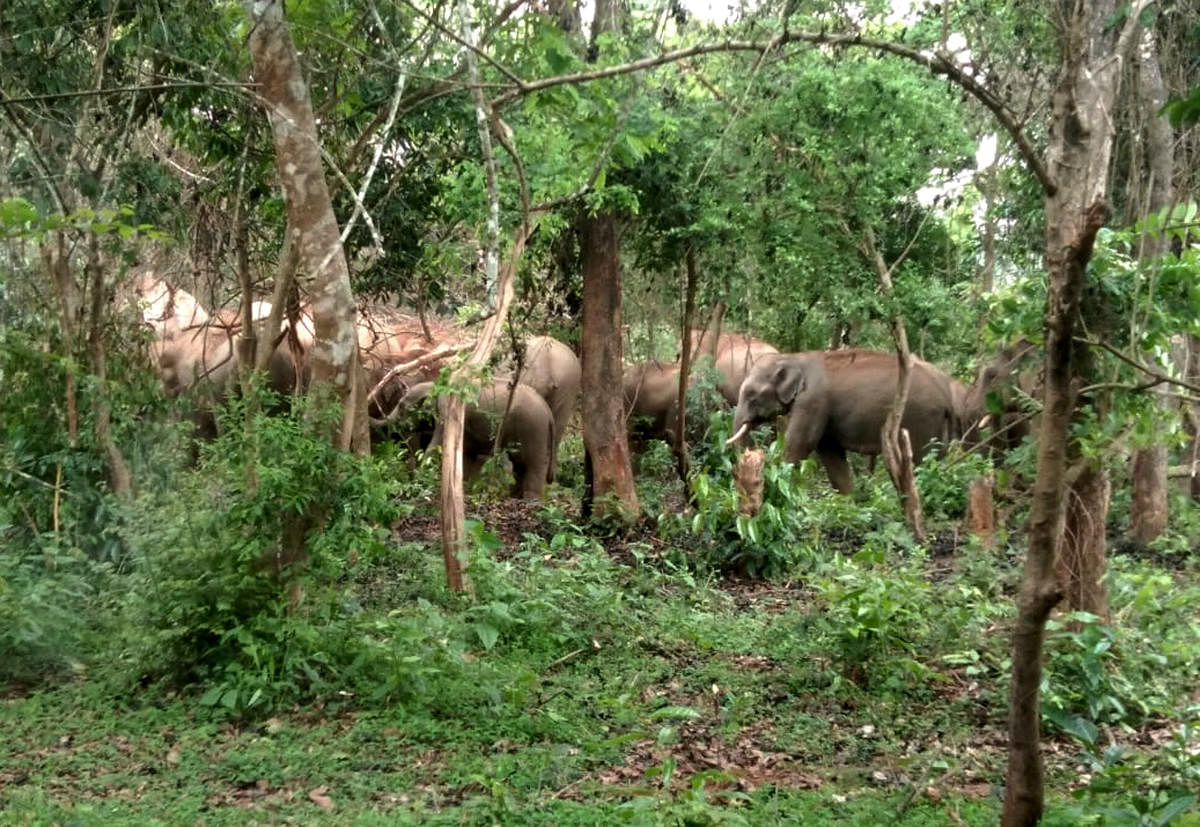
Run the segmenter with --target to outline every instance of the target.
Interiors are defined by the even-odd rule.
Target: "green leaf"
[[[1062,730],[1075,737],[1089,747],[1094,747],[1099,733],[1098,729],[1092,722],[1085,719],[1080,716],[1068,713],[1062,710],[1047,710],[1044,714],[1047,719],[1051,721]]]
[[[498,640],[499,632],[495,627],[485,623],[474,623],[472,628],[485,650],[490,651],[494,646]]]
[[[667,706],[654,711],[650,716],[652,720],[660,720],[671,719],[673,720],[698,719],[703,717],[701,713],[693,708],[686,706]]]
[[[1197,802],[1197,795],[1185,795],[1173,799],[1154,813],[1156,823],[1162,825],[1167,825],[1175,818],[1188,810]]]

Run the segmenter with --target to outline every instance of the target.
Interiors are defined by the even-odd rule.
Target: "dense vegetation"
[[[467,488],[466,593],[449,588],[439,544],[439,451],[420,452],[404,420],[374,431],[371,452],[357,455],[330,441],[355,414],[319,390],[293,397],[248,374],[215,407],[216,437],[196,440],[202,393],[167,394],[161,331],[147,330],[133,291],[148,272],[190,292],[212,312],[271,297],[291,258],[284,234],[295,229],[250,49],[253,13],[236,4],[15,2],[0,8],[0,723],[0,823],[649,823],[995,823],[1002,809],[1017,598],[1035,510],[1044,351],[1055,287],[1044,197],[1020,140],[1052,156],[1051,92],[1063,22],[1029,2],[920,4],[900,16],[885,5],[765,4],[710,21],[689,6],[597,4],[597,36],[584,36],[578,4],[289,3],[285,16],[303,68],[355,300],[403,310],[428,330],[474,337],[501,304],[493,255],[515,251],[515,297],[487,377],[526,335],[548,333],[587,353],[582,315],[596,225],[616,222],[626,361],[676,360],[688,325],[749,332],[785,352],[855,347],[892,351],[900,325],[913,352],[970,385],[1007,345],[1029,341],[1035,355],[980,403],[990,420],[1035,418],[1030,434],[1002,452],[959,441],[920,460],[914,471],[928,537],[916,540],[889,473],[852,455],[854,492],[836,495],[815,457],[787,464],[784,437],[765,430],[762,506],[748,514],[718,369],[700,360],[686,403],[686,464],[653,438],[633,456],[637,512],[594,507],[581,417],[561,435],[556,478],[537,501],[510,499],[511,468],[494,458]],[[1128,20],[1142,27],[1117,97],[1106,223],[1090,252],[1071,360],[1079,399],[1068,412],[1066,544],[1083,546],[1093,573],[1059,571],[1069,593],[1047,624],[1041,706],[1050,824],[1200,824],[1200,487],[1194,481],[1200,348],[1200,248],[1197,244],[1196,7],[1163,2]],[[1166,526],[1147,529],[1142,459],[1160,451]],[[320,304],[316,268],[302,256],[287,314]],[[964,75],[1002,91],[1019,130],[1004,129]],[[1103,510],[1071,512],[1080,479],[1097,483]],[[980,479],[996,507],[994,524],[971,531]],[[650,55],[691,49],[645,71],[604,71]],[[932,72],[912,56],[956,54],[956,70]],[[436,392],[464,395],[448,361]],[[892,50],[821,40],[846,31]]]

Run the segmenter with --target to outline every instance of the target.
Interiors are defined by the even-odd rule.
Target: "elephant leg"
[[[478,454],[470,453],[464,450],[463,455],[463,476],[464,480],[471,480],[475,479],[480,475],[483,466],[488,458],[487,454]]]
[[[839,446],[835,447],[822,447],[818,449],[818,455],[827,473],[828,478],[835,489],[843,494],[849,494],[851,490],[851,472],[845,450]]]
[[[545,489],[547,469],[546,464],[537,462],[527,463],[523,457],[511,457],[514,480],[512,496],[519,499],[541,499]]]

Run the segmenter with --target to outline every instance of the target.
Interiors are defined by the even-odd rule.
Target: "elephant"
[[[535,390],[549,406],[553,416],[555,427],[555,441],[551,461],[551,476],[550,481],[554,481],[554,475],[557,465],[557,450],[571,416],[579,404],[582,372],[580,361],[571,348],[562,342],[549,336],[533,336],[525,340],[521,371],[518,377],[518,382]],[[510,359],[507,366],[510,370],[515,366]]]
[[[1040,398],[1039,368],[1035,363],[1041,349],[1023,337],[1012,345],[1003,349],[989,362],[979,367],[974,383],[968,387],[956,382],[961,388],[957,393],[957,410],[965,443],[972,446],[984,441],[984,429],[992,433],[986,440],[992,453],[1003,453],[1018,447],[1032,431],[1031,421],[1021,400]],[[999,413],[992,414],[989,407],[999,405]],[[993,405],[989,406],[989,396],[993,397]]]
[[[205,324],[211,319],[208,313],[191,294],[160,279],[151,271],[147,270],[124,286],[121,291],[122,301],[137,305],[144,322],[155,334],[158,339],[170,339],[186,329]]]
[[[764,341],[745,333],[725,333],[718,336],[714,342],[708,331],[695,330],[691,332],[693,352],[697,358],[707,355],[713,358],[714,366],[720,375],[717,388],[730,405],[736,405],[741,384],[756,364],[779,353],[775,347]]]
[[[625,370],[623,379],[625,407],[631,442],[642,444],[648,438],[660,438],[673,446],[675,439],[674,429],[678,411],[679,369],[678,364],[654,361],[633,366]]]
[[[158,372],[167,396],[173,398],[186,394],[192,398],[194,419],[199,436],[210,439],[216,436],[215,409],[236,389],[239,366],[236,344],[241,327],[232,311],[220,311],[204,324],[183,329],[170,338],[156,342],[154,349]],[[267,387],[279,393],[291,393],[295,386],[296,373],[293,361],[285,348],[280,345],[273,354],[267,372]]]
[[[734,419],[734,433],[729,442],[740,442],[754,425],[786,414],[785,458],[798,463],[815,448],[834,488],[848,494],[851,487],[847,450],[874,456],[881,453],[881,430],[894,397],[898,376],[896,354],[861,350],[836,351],[783,354],[755,365],[742,385]],[[956,418],[949,377],[931,364],[914,359],[908,399],[900,425],[909,431],[914,457],[918,460],[934,441],[947,442],[956,434]]]
[[[553,480],[554,472],[551,466],[555,436],[553,414],[545,401],[533,388],[519,383],[512,388],[512,404],[508,406],[510,386],[507,381],[497,380],[481,389],[475,401],[467,406],[463,442],[464,478],[469,480],[477,477],[495,445],[496,423],[503,418],[500,446],[506,451],[512,463],[514,477],[513,498],[538,499],[544,495],[546,483]],[[409,388],[402,401],[405,411],[412,411],[421,407],[427,400],[434,383],[422,382]],[[441,443],[440,423],[429,428],[430,419],[423,422],[418,417],[417,436],[424,445]]]
[[[643,442],[645,437],[660,438],[674,446],[675,438],[674,427],[678,409],[678,381],[680,366],[676,363],[654,361],[637,365],[626,369],[623,382],[627,416],[636,442]],[[693,384],[706,356],[714,358],[713,365],[718,372],[717,391],[731,405],[736,404],[740,387],[746,376],[754,367],[778,356],[778,351],[769,344],[745,334],[722,334],[714,347],[708,347],[709,340],[703,331],[695,330],[692,334],[697,360],[694,364],[695,370],[689,378],[689,387]]]

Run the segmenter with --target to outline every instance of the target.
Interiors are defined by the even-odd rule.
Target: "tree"
[[[1167,117],[1162,111],[1167,95],[1159,62],[1156,38],[1153,28],[1143,31],[1136,67],[1136,98],[1141,104],[1140,118],[1146,158],[1146,171],[1136,170],[1145,184],[1143,200],[1145,216],[1173,206],[1174,158],[1174,134]],[[1161,443],[1136,450],[1133,457],[1131,474],[1133,487],[1129,536],[1135,541],[1145,545],[1160,536],[1166,528],[1168,520],[1167,497],[1167,447]],[[1144,269],[1152,274],[1158,260],[1169,248],[1166,234],[1146,232],[1141,240],[1138,253]],[[1159,396],[1159,407],[1167,407],[1167,398]],[[1152,288],[1148,298],[1153,299]]]
[[[250,52],[260,93],[272,131],[279,176],[286,194],[289,230],[295,234],[300,266],[309,277],[315,340],[308,356],[312,384],[309,392],[318,397],[328,394],[343,405],[343,425],[334,439],[343,449],[369,450],[363,381],[359,364],[355,306],[348,267],[324,174],[319,139],[308,91],[283,13],[282,0],[244,4],[251,21]]]
[[[1062,9],[1059,25],[1059,72],[1051,100],[1050,143],[1047,152],[1045,262],[1048,278],[1045,341],[1045,386],[1027,554],[1013,637],[1013,667],[1009,727],[1009,755],[1003,823],[1009,825],[1035,824],[1043,812],[1043,767],[1040,752],[1040,709],[1041,655],[1046,619],[1063,594],[1058,578],[1057,552],[1063,535],[1064,499],[1066,491],[1093,515],[1106,514],[1106,485],[1097,482],[1096,472],[1085,469],[1072,481],[1067,479],[1068,427],[1076,399],[1077,346],[1074,337],[1087,266],[1097,234],[1106,219],[1109,162],[1113,138],[1112,110],[1121,77],[1120,71],[1145,3],[1136,3],[1116,25],[1109,25],[1117,8],[1114,0],[1082,0]],[[1063,553],[1072,548],[1069,539]]]
[[[601,208],[595,215],[583,215],[578,222],[583,276],[582,309],[582,404],[586,461],[591,488],[587,494],[597,515],[615,516],[627,522],[637,517],[639,510],[626,434],[623,396],[612,389],[622,387],[623,370],[622,289],[618,216],[611,206]],[[596,3],[591,55],[597,54],[603,35],[618,32],[622,14],[620,0],[602,0]]]

